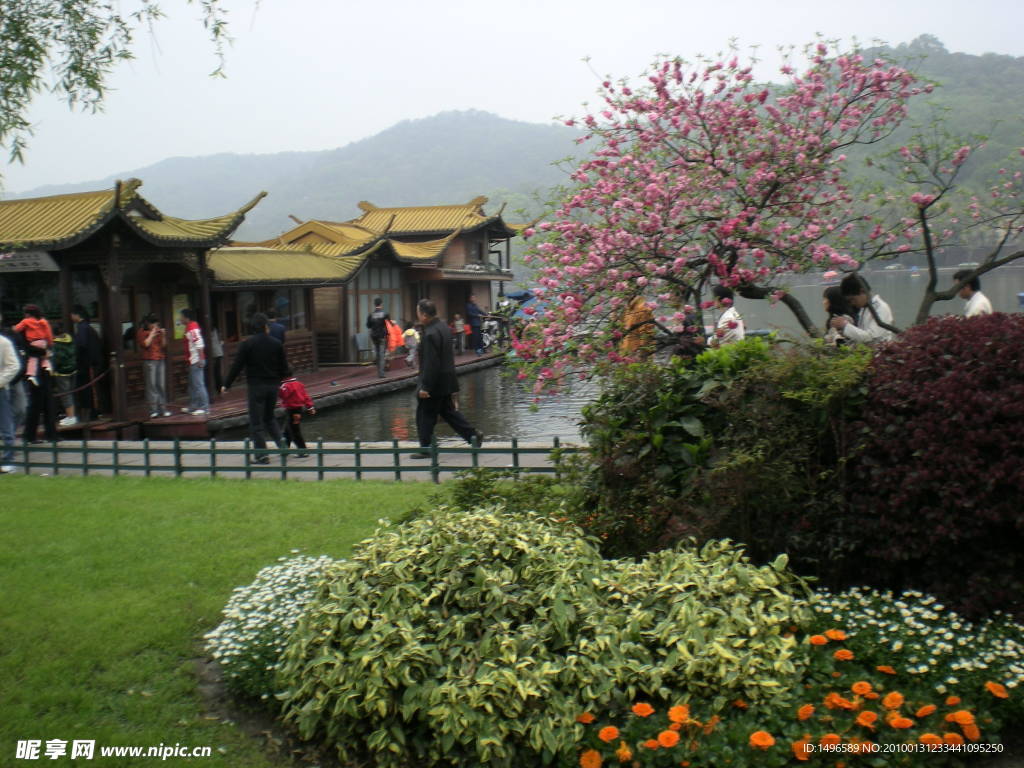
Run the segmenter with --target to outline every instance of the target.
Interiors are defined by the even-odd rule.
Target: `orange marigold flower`
[[[952,720],[961,725],[965,725],[974,724],[975,720],[974,716],[969,710],[960,710],[952,713]]]
[[[846,633],[841,630],[837,629],[829,629],[824,633],[828,639],[836,641],[843,641],[847,639]]]
[[[813,715],[815,708],[811,704],[807,704],[800,707],[797,711],[797,720],[804,721],[808,719]]]
[[[615,754],[620,763],[625,763],[631,761],[633,757],[633,753],[629,748],[625,741],[622,741]]]
[[[594,715],[588,712],[584,712],[576,717],[576,721],[583,724],[588,724],[592,723],[596,719]]]
[[[680,738],[678,733],[672,730],[665,730],[658,734],[657,741],[662,747],[669,748],[678,744]]]
[[[606,726],[599,731],[598,738],[606,743],[610,743],[619,737],[620,733],[618,728],[614,726]]]
[[[925,717],[935,712],[937,708],[934,704],[930,704],[921,707],[916,711],[915,716],[919,718]]]
[[[602,765],[602,758],[599,752],[593,748],[585,751],[580,755],[579,762],[581,768],[600,768]]]
[[[873,729],[878,717],[877,713],[869,710],[862,711],[864,712],[859,713],[856,719],[856,724]]]
[[[911,727],[914,725],[914,721],[908,718],[899,716],[890,719],[888,724],[892,727],[898,729],[906,729]]]
[[[750,735],[749,743],[752,748],[767,749],[775,744],[775,739],[767,731],[755,731]]]
[[[856,694],[860,695],[864,695],[872,691],[872,687],[870,683],[865,681],[857,681],[851,687],[851,691]]]
[[[834,692],[830,692],[824,699],[824,705],[830,709],[839,709],[852,710],[856,708],[856,705],[851,701]]]
[[[660,746],[659,742],[655,739],[649,739],[642,743],[644,747],[651,750],[657,750]]]
[[[962,728],[964,734],[970,741],[975,742],[979,741],[981,737],[979,727],[973,723],[971,724],[963,725]]]
[[[828,643],[828,639],[822,635],[812,635],[809,639],[810,644],[817,646],[824,645]]]
[[[896,670],[892,666],[886,665],[880,665],[876,666],[876,670],[885,674],[894,675],[896,674]]]
[[[737,699],[732,702],[734,707],[741,709],[747,709],[749,704],[742,699]]]
[[[676,723],[684,723],[688,721],[690,717],[689,707],[686,705],[679,705],[671,707],[668,711],[668,717],[671,722]]]
[[[960,697],[954,696],[948,696],[944,703],[948,706],[953,706],[960,705],[961,701]]]
[[[838,734],[832,733],[828,733],[819,738],[819,744],[825,746],[832,745],[836,745],[842,742],[841,738]]]
[[[904,703],[905,699],[903,695],[897,691],[894,691],[887,694],[882,700],[883,707],[890,709],[897,709]]]
[[[919,743],[929,745],[942,744],[943,742],[942,738],[935,734],[931,733],[924,733],[919,736],[918,741]]]
[[[1009,697],[1007,689],[1001,684],[989,681],[984,684],[984,687],[995,697],[1004,699]]]
[[[854,654],[847,649],[838,649],[833,653],[833,657],[837,660],[842,661],[848,661],[854,659]]]
[[[652,706],[645,702],[637,702],[632,706],[631,711],[635,714],[641,717],[647,717],[655,712]]]
[[[959,734],[950,732],[951,733],[943,733],[943,742],[947,744],[963,744],[964,742],[963,738]]]
[[[874,691],[870,691],[864,694],[864,698],[871,700],[875,700],[879,698],[879,694]]]
[[[714,729],[721,720],[721,718],[717,715],[713,715],[707,722],[704,727],[704,731],[705,735],[709,735]]]
[[[813,749],[809,739],[802,739],[797,741],[792,742],[791,747],[794,757],[799,761],[808,761],[810,753]]]

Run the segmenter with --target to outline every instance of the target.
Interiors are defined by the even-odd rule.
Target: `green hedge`
[[[723,707],[737,695],[758,703],[784,698],[798,669],[796,644],[788,629],[807,620],[806,587],[786,569],[785,557],[768,567],[755,567],[729,542],[710,542],[701,549],[666,550],[640,562],[603,559],[593,541],[547,517],[494,507],[465,512],[443,508],[400,526],[385,525],[346,562],[332,567],[285,651],[280,678],[285,717],[306,738],[316,738],[336,747],[342,759],[372,759],[376,765],[548,765],[570,760],[583,727],[574,721],[579,712],[644,696],[656,701],[688,693]]]

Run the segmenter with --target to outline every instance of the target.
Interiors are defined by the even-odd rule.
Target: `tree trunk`
[[[788,307],[807,334],[813,338],[819,338],[822,334],[821,330],[815,325],[798,299],[789,293],[783,293],[779,300]],[[747,299],[766,300],[774,291],[770,289],[757,286],[742,286],[736,289],[740,296]]]

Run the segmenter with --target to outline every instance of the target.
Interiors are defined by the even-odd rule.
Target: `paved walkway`
[[[65,441],[19,448],[16,457],[17,472],[36,475],[167,476],[314,480],[344,478],[427,481],[451,477],[455,472],[475,466],[504,469],[551,473],[556,466],[549,455],[555,445],[548,443],[487,442],[481,449],[472,449],[460,441],[446,440],[439,444],[437,459],[411,459],[410,454],[420,451],[415,442],[361,442],[358,447],[352,443],[321,443],[322,455],[315,443],[309,445],[310,455],[302,459],[291,453],[285,457],[275,450],[268,452],[270,465],[256,464],[242,441]]]

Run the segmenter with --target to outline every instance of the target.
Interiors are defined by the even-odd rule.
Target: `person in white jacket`
[[[14,471],[13,461],[14,457],[15,431],[10,385],[21,371],[21,363],[14,345],[7,337],[0,335],[0,438],[3,444],[3,448],[0,454],[0,474],[6,474]]]
[[[972,270],[960,270],[953,275],[954,283],[962,283],[957,295],[967,302],[964,311],[965,317],[971,317],[993,313],[992,305],[986,296],[980,291],[980,280],[977,276],[967,279]]]
[[[885,325],[892,326],[893,314],[888,304],[877,295],[872,295],[868,283],[857,274],[850,274],[842,280],[840,287],[843,295],[851,306],[858,311],[856,322],[850,322],[846,317],[833,317],[830,324],[848,340],[854,343],[874,343],[892,341],[896,335]]]
[[[734,292],[726,286],[716,285],[712,290],[716,306],[724,310],[717,323],[715,332],[710,341],[710,346],[716,347],[743,340],[745,336],[745,325],[743,319],[734,305]]]

